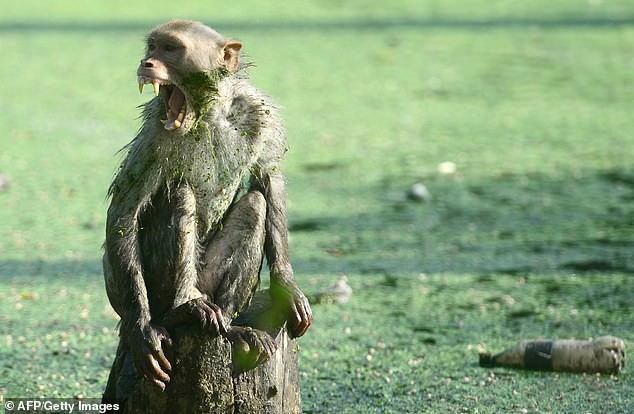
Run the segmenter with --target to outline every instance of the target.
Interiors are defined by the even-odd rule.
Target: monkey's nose
[[[147,59],[143,59],[142,61],[141,59],[141,65],[146,68],[153,68],[154,66],[154,65],[151,61]]]

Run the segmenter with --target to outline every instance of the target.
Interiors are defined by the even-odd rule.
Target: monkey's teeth
[[[173,131],[181,127],[183,119],[179,113],[179,117],[170,122],[171,121],[163,121],[163,120],[160,122],[164,123],[164,129],[168,130],[169,131]]]
[[[166,123],[163,128],[169,131],[173,131],[180,127],[181,125],[181,123],[177,120],[175,120],[170,123]]]
[[[159,81],[155,80],[151,82],[153,83],[152,84],[155,95],[157,96],[159,95],[160,85]]]
[[[142,94],[144,85],[144,84],[140,82],[138,83],[139,93]]]
[[[183,108],[179,113],[177,119],[173,121],[175,122],[173,123],[175,127],[175,128],[179,128],[182,124],[184,120],[185,116],[185,109]]]

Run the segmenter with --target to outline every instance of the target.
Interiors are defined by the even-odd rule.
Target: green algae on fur
[[[182,83],[182,89],[187,92],[188,103],[190,104],[196,115],[196,122],[197,124],[201,117],[209,111],[218,95],[218,83],[230,74],[225,68],[219,68],[212,71],[197,72],[192,73],[184,77]]]

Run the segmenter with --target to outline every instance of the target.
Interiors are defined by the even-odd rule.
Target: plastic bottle
[[[554,340],[529,340],[521,341],[513,347],[493,356],[489,353],[480,353],[479,366],[489,367],[504,366],[540,370],[594,373],[618,373],[625,365],[625,345],[622,339],[611,336],[603,336],[593,340],[578,340],[574,339]]]

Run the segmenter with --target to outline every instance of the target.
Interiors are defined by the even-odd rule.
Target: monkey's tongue
[[[185,96],[179,88],[174,86],[169,92],[166,88],[162,89],[167,105],[167,118],[164,127],[167,130],[173,131],[181,126],[185,117],[186,111],[186,103]]]

